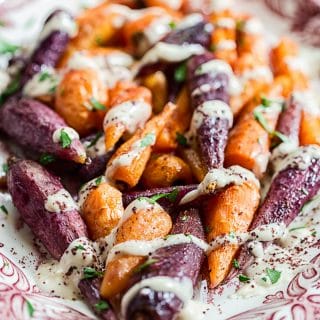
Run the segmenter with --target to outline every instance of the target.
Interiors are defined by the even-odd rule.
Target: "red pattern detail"
[[[23,271],[11,260],[2,253],[0,251],[0,319],[9,319],[22,320],[31,319],[27,306],[27,300],[31,303],[34,308],[34,313],[32,319],[37,320],[62,320],[87,320],[91,318],[78,311],[62,303],[57,299],[46,295],[40,292],[37,287],[33,286],[29,281]]]

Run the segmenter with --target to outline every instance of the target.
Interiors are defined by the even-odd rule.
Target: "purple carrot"
[[[201,266],[204,259],[204,251],[192,242],[187,244],[182,244],[174,245],[156,250],[150,257],[155,262],[142,270],[140,273],[135,274],[132,280],[132,285],[142,280],[158,276],[166,276],[178,279],[189,278],[195,287],[197,282]],[[167,292],[155,291],[150,288],[143,288],[136,294],[128,304],[125,316],[126,320],[145,320],[149,319],[158,320],[168,320],[175,319],[183,306],[183,302],[173,293]],[[198,210],[192,209],[180,212],[171,234],[185,233],[183,234],[190,234],[204,240],[205,237]]]
[[[118,320],[115,314],[111,308],[109,303],[101,298],[99,290],[101,283],[100,279],[83,279],[79,281],[78,287],[85,300],[92,309],[99,317],[100,319],[107,320]]]
[[[201,123],[197,125],[196,136],[202,158],[208,170],[216,168],[222,167],[224,160],[224,152],[227,141],[228,131],[232,124],[232,115],[228,103],[230,99],[229,90],[229,74],[225,71],[217,69],[217,72],[208,72],[200,73],[203,64],[211,61],[215,62],[213,54],[208,52],[192,57],[188,63],[188,85],[191,98],[191,103],[195,110],[192,122],[196,119],[202,117]],[[208,111],[223,105],[226,117],[220,113],[211,113]],[[220,106],[215,106],[212,100],[221,101]],[[208,105],[209,101],[212,105]],[[203,106],[207,103],[207,107]]]
[[[69,35],[67,32],[60,30],[55,30],[41,41],[33,53],[26,65],[22,73],[21,82],[22,86],[44,67],[55,67],[64,52],[69,41]],[[62,10],[57,10],[50,15],[45,22],[44,27],[45,28],[47,23],[52,19],[63,12]],[[68,15],[65,11],[64,14]]]
[[[27,98],[20,98],[12,97],[0,108],[0,129],[16,141],[22,146],[31,150],[41,153],[49,153],[66,160],[74,161],[80,163],[84,163],[86,158],[86,154],[83,146],[79,139],[72,139],[71,144],[63,147],[60,142],[53,142],[53,133],[60,128],[67,127],[67,125],[61,117],[47,106],[38,101]]]
[[[47,249],[50,254],[56,259],[60,258],[71,242],[80,237],[87,237],[86,227],[71,197],[63,187],[59,179],[50,173],[37,163],[29,160],[18,160],[9,164],[8,181],[8,190],[12,197],[14,205],[18,210],[22,218],[32,231],[41,241]]]
[[[302,105],[293,95],[286,104],[285,110],[280,114],[277,125],[276,130],[284,135],[289,139],[294,142],[298,142],[299,136],[300,126],[302,111]]]
[[[300,147],[300,156],[292,157],[290,162],[274,177],[269,190],[265,199],[255,216],[250,228],[252,230],[262,225],[273,223],[284,223],[287,225],[296,217],[301,210],[304,204],[312,198],[320,189],[320,158],[314,157],[306,169],[300,169],[296,164],[304,161],[302,155],[312,149],[317,151],[320,157],[320,147],[310,146],[308,147]],[[241,247],[238,260],[242,270],[251,263],[253,257],[251,256],[246,244]]]
[[[123,194],[122,198],[124,207],[128,206],[128,204],[138,198],[145,197],[149,198],[157,195],[164,194],[172,195],[172,196],[160,198],[157,202],[166,210],[170,213],[174,212],[180,201],[187,193],[196,189],[198,185],[188,185],[184,186],[175,186],[163,188],[156,188],[147,190],[139,191],[128,192]]]

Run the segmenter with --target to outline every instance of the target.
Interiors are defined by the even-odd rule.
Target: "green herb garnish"
[[[310,234],[315,237],[317,234],[317,233],[318,232],[314,231]]]
[[[141,140],[140,147],[146,147],[153,144],[155,141],[155,134],[151,133],[149,133]]]
[[[80,245],[79,245],[75,246],[76,251],[77,250],[81,250],[81,251],[85,250],[84,246]]]
[[[100,300],[98,303],[94,304],[94,308],[98,311],[102,311],[107,310],[110,308],[109,304],[105,301],[104,300]]]
[[[67,148],[71,145],[72,141],[72,140],[68,134],[64,129],[61,130],[60,139],[60,143],[62,147],[63,148]]]
[[[179,192],[180,191],[176,188],[169,193],[162,193],[154,195],[150,197],[141,197],[137,199],[140,200],[144,200],[152,204],[155,204],[158,200],[162,198],[166,198],[170,201],[172,202],[176,201],[177,196]]]
[[[262,277],[261,280],[265,282],[267,282],[267,278],[266,277]]]
[[[40,73],[39,78],[39,82],[42,82],[48,79],[52,80],[52,76],[48,71],[44,71]]]
[[[208,235],[211,231],[211,227],[209,226],[205,226],[205,231]]]
[[[281,272],[274,269],[267,268],[266,271],[267,275],[269,278],[272,284],[275,284],[279,279],[281,275]]]
[[[232,264],[235,269],[240,269],[240,267],[239,263],[237,259],[233,259]]]
[[[299,226],[301,227],[297,227],[289,229],[289,232],[296,231],[294,230],[298,230],[306,228],[306,226]]]
[[[102,104],[96,99],[92,97],[90,100],[90,103],[93,109],[98,110],[102,110],[102,111],[106,110],[106,106]]]
[[[98,186],[102,183],[103,179],[103,176],[101,176],[97,178],[96,177],[95,182],[96,186]]]
[[[169,26],[171,29],[175,29],[176,27],[176,23],[173,21],[172,20],[169,24]]]
[[[151,265],[157,262],[158,260],[150,258],[151,259],[149,259],[145,262],[142,264],[138,266],[134,269],[134,273],[138,273],[147,268]]]
[[[3,211],[7,216],[9,214],[7,208],[3,205],[0,206],[1,211]]]
[[[1,93],[0,98],[0,104],[4,104],[3,103],[6,99],[7,98],[14,93],[20,88],[20,75],[17,75],[10,83],[5,90]]]
[[[182,63],[184,64],[180,64],[175,70],[174,75],[174,80],[179,83],[184,82],[186,79],[187,71],[187,67],[185,63]]]
[[[45,153],[41,155],[39,161],[42,165],[46,165],[51,163],[55,161],[55,157],[54,156],[50,154]]]
[[[184,146],[184,147],[188,145],[187,138],[182,134],[178,132],[176,134],[176,141],[177,141],[179,145]]]
[[[99,138],[103,136],[103,133],[102,132],[98,132],[90,143],[87,148],[89,148],[95,145],[99,139]]]
[[[244,28],[246,21],[244,20],[239,20],[237,21],[236,22],[236,30],[242,31]]]
[[[275,130],[272,130],[267,122],[267,121],[262,113],[257,109],[255,109],[253,113],[255,118],[263,128],[266,131],[272,136],[278,137],[282,142],[286,142],[288,141],[288,137],[283,134],[282,133]]]
[[[214,52],[217,50],[217,45],[213,44],[211,44],[210,49],[213,53]]]
[[[240,282],[248,283],[250,280],[250,278],[245,275],[240,274],[239,277],[238,276]]]
[[[1,40],[0,41],[0,54],[14,54],[20,47],[16,45],[8,43],[7,41]]]
[[[83,278],[85,279],[89,279],[101,277],[103,276],[103,272],[98,271],[95,269],[91,267],[85,267],[83,270],[84,277]]]
[[[2,165],[2,169],[5,174],[9,173],[8,172],[8,164],[6,163]]]
[[[31,302],[27,300],[24,301],[26,301],[27,309],[28,313],[30,317],[33,317],[35,310]]]

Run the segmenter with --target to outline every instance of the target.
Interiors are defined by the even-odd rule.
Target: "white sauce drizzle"
[[[148,41],[149,47],[158,41],[164,36],[171,31],[170,23],[173,19],[169,16],[168,15],[157,18],[153,21],[143,32],[146,37]]]
[[[317,97],[313,92],[309,91],[295,91],[293,94],[293,98],[299,103],[308,114],[315,115],[319,115],[320,111],[320,98],[317,99]]]
[[[45,202],[44,206],[47,211],[54,213],[60,213],[63,211],[79,210],[77,205],[68,191],[64,189],[60,189],[59,191],[55,193],[48,196]]]
[[[180,280],[170,277],[162,276],[159,276],[145,279],[137,283],[128,290],[122,299],[121,306],[121,312],[122,316],[125,316],[127,308],[130,302],[134,297],[140,290],[145,288],[149,288],[155,291],[166,292],[171,292],[175,294],[181,301],[185,303],[192,299],[193,293],[193,286],[191,281],[188,277]]]
[[[144,146],[143,141],[144,138],[140,139],[133,143],[130,150],[126,153],[117,157],[110,162],[112,163],[108,163],[106,171],[106,176],[108,180],[112,181],[112,178],[115,171],[119,167],[126,166],[130,166],[133,160],[139,156],[143,151],[146,147],[154,145],[156,141],[156,137],[153,133],[151,143],[147,145],[149,146]]]
[[[162,42],[158,42],[155,46],[148,51],[146,53],[140,61],[134,66],[133,71],[134,74],[137,74],[140,69],[144,66],[150,64],[155,63],[162,60],[169,62],[179,62],[185,60],[194,55],[202,54],[205,50],[201,45],[197,44],[190,44],[186,43],[182,45],[178,45]]]
[[[125,126],[128,133],[132,134],[140,127],[145,124],[145,123],[150,117],[152,113],[152,109],[151,105],[143,101],[135,100],[131,101],[126,101],[120,104],[113,107],[109,110],[105,116],[103,124],[104,130],[109,126],[114,124],[121,123]]]
[[[222,60],[218,59],[213,59],[202,64],[196,69],[195,74],[196,75],[200,75],[204,74],[209,73],[213,76],[214,76],[220,73],[224,73],[228,75],[229,79],[229,93],[232,95],[236,95],[240,93],[242,89],[242,87],[239,81],[235,76],[231,67],[228,63]]]
[[[271,69],[267,66],[258,66],[254,68],[246,70],[241,74],[240,79],[241,82],[245,83],[249,80],[259,80],[259,81],[263,80],[267,82],[267,83],[271,83],[273,80],[273,75]]]
[[[184,19],[180,21],[177,26],[177,30],[178,28],[179,30],[189,28],[196,25],[204,20],[202,14],[198,13],[195,13],[188,15],[183,18]]]
[[[236,42],[233,40],[223,40],[219,42],[216,45],[217,50],[232,50],[236,49]]]
[[[223,11],[227,9],[232,7],[234,3],[234,1],[232,0],[222,0],[224,1],[218,0],[210,0],[210,12],[218,12]]]
[[[184,204],[194,200],[202,195],[209,194],[216,190],[224,187],[231,184],[240,185],[246,181],[250,181],[254,183],[258,186],[260,185],[254,174],[250,171],[240,166],[234,165],[236,166],[230,166],[229,168],[213,169],[208,172],[201,183],[198,185],[197,189],[189,192],[181,199],[180,204]]]
[[[75,22],[71,16],[67,13],[62,11],[54,15],[45,25],[42,31],[41,31],[39,39],[42,40],[46,38],[54,31],[61,31],[65,32],[71,37],[75,36],[77,33],[77,26]]]
[[[28,96],[31,97],[36,97],[44,95],[50,95],[54,94],[54,92],[61,79],[61,77],[55,70],[55,69],[49,67],[45,67],[39,72],[34,75],[33,76],[30,80],[28,80],[23,89],[23,94]],[[47,74],[48,76],[44,76],[44,74]]]
[[[104,134],[100,136],[96,142],[92,146],[92,141],[87,141],[83,143],[84,147],[86,148],[86,152],[89,157],[94,158],[98,156],[102,156],[102,155],[106,154],[107,151],[105,145],[105,138]]]
[[[73,140],[79,139],[79,134],[73,128],[69,127],[62,127],[55,130],[52,136],[52,139],[54,143],[60,143],[61,135],[62,131],[66,133],[72,141]]]
[[[245,22],[243,29],[243,31],[249,34],[258,35],[259,35],[264,32],[264,28],[261,22],[258,18],[252,17]]]
[[[233,18],[223,17],[224,18],[219,18],[215,23],[216,26],[222,28],[230,29],[234,29],[236,26],[236,22]]]

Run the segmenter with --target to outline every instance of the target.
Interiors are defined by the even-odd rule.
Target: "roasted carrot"
[[[189,100],[188,91],[185,86],[181,91],[177,99],[176,105],[177,105],[176,109],[166,123],[157,140],[155,145],[154,150],[158,152],[168,152],[172,151],[176,149],[178,145],[177,138],[177,134],[183,134],[187,129],[190,123],[192,112],[191,106]]]
[[[262,103],[260,104],[253,103],[248,105],[241,115],[238,121],[230,133],[229,138],[225,152],[225,166],[239,165],[254,172],[258,178],[262,177],[267,167],[268,160],[269,156],[270,138],[274,132],[278,117],[281,111],[281,103],[272,103],[267,106]],[[279,88],[275,87],[273,89],[277,94],[272,96],[278,97],[282,88],[279,85]],[[269,97],[273,95],[266,95]]]
[[[160,114],[155,116],[145,124],[144,129],[137,130],[137,132],[117,150],[110,160],[107,165],[106,175],[107,179],[121,186],[133,187],[137,184],[149,159],[154,144],[161,131],[176,109],[175,105],[171,103],[168,103]]]
[[[248,230],[256,210],[259,204],[260,197],[259,188],[255,183],[249,181],[239,185],[234,185],[227,187],[227,189],[211,198],[206,205],[204,211],[207,228],[209,232],[207,238],[209,242],[213,240],[218,236],[223,235],[227,235],[233,232],[244,232]],[[208,261],[210,277],[210,286],[213,288],[217,286],[224,280],[232,266],[233,259],[237,251],[238,247],[237,245],[224,245],[216,249],[211,252],[208,257]]]
[[[115,245],[130,240],[142,240],[146,241],[151,240],[165,236],[169,233],[172,227],[172,222],[170,217],[162,207],[155,203],[154,205],[139,209],[121,225],[117,233]],[[128,283],[128,281],[137,266],[145,260],[145,257],[137,256],[124,255],[122,256],[117,256],[107,264],[106,269],[100,291],[102,296],[105,298],[111,298],[124,289]],[[146,201],[137,199],[136,201]]]
[[[192,174],[190,169],[188,165],[180,158],[176,156],[169,154],[164,154],[159,156],[155,156],[150,159],[143,173],[141,181],[144,186],[148,188],[167,187],[171,186],[180,182],[180,184],[190,184],[192,181]]]
[[[316,144],[320,145],[320,116],[309,113],[307,111],[303,111],[302,113],[302,117],[301,121],[299,138],[300,140],[300,144],[303,145]]]
[[[159,0],[145,0],[144,2],[146,6],[151,7],[161,7],[167,9],[175,10],[179,10],[181,7],[184,1],[182,0],[173,1]]]
[[[138,128],[142,127],[152,114],[151,99],[151,92],[146,88],[127,81],[128,82],[119,82],[114,89],[110,90],[110,109],[105,116],[103,126],[104,126],[106,150],[111,150],[119,140],[125,133],[133,134]]]
[[[91,239],[95,240],[101,237],[107,236],[111,231],[117,224],[122,216],[123,212],[122,199],[122,195],[120,191],[111,186],[107,183],[101,183],[95,188],[91,190],[83,204],[81,212],[88,229],[89,235]]]

